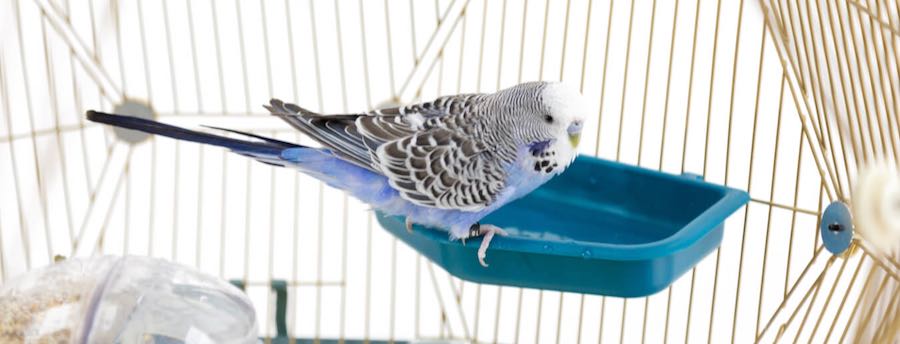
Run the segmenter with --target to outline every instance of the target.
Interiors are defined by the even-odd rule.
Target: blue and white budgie
[[[560,83],[528,82],[490,94],[465,94],[440,97],[433,101],[357,114],[323,115],[274,99],[265,108],[324,147],[313,148],[232,130],[224,130],[245,136],[243,140],[184,129],[140,118],[89,111],[88,120],[184,140],[220,146],[268,164],[295,168],[353,196],[386,214],[406,216],[408,231],[414,223],[448,230],[452,240],[484,236],[478,252],[479,262],[485,266],[484,258],[492,236],[507,234],[497,226],[479,223],[482,218],[502,206],[529,193],[563,171],[574,159],[586,112],[581,93]]]

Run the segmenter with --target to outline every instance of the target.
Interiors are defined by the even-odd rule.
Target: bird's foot
[[[468,238],[480,236],[484,236],[477,254],[479,262],[483,267],[488,267],[488,263],[485,263],[486,252],[495,234],[498,234],[502,236],[506,236],[509,234],[501,228],[494,225],[474,223],[470,228]],[[462,238],[463,244],[465,244],[465,238]]]
[[[413,223],[412,221],[408,216],[405,221],[405,227],[408,233],[412,233],[413,227]]]

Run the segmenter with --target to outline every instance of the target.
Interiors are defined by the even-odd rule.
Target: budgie
[[[415,224],[446,229],[453,240],[482,237],[477,256],[479,263],[486,267],[486,252],[494,235],[508,235],[503,229],[479,221],[500,207],[527,194],[565,170],[575,158],[586,112],[583,97],[578,91],[561,83],[547,82],[527,82],[489,94],[465,94],[442,96],[432,101],[353,114],[323,115],[274,98],[265,106],[272,114],[322,145],[318,149],[233,130],[209,127],[243,136],[243,139],[190,130],[135,117],[88,111],[88,120],[183,140],[219,146],[268,164],[296,169],[352,196],[387,214],[405,216],[407,231]]]

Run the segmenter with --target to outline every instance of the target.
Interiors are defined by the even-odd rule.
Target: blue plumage
[[[220,146],[270,165],[294,168],[350,195],[387,214],[406,216],[408,230],[415,224],[446,229],[454,240],[484,235],[478,257],[483,266],[485,253],[493,234],[506,235],[501,228],[478,221],[504,205],[529,193],[563,171],[574,159],[585,112],[578,93],[559,84],[535,82],[518,85],[495,93],[446,96],[430,102],[355,114],[322,115],[273,98],[266,107],[272,114],[321,144],[323,148],[312,148],[240,131],[209,127],[242,136],[241,139],[190,130],[140,118],[89,111],[86,116],[92,121],[198,143]]]
[[[235,130],[212,127],[211,128],[241,135],[254,140],[243,140],[202,132],[190,130],[154,121],[134,117],[90,111],[86,116],[92,121],[150,133],[176,139],[222,147],[265,163],[278,166],[295,168],[337,189],[344,190],[361,201],[392,215],[402,215],[414,219],[416,223],[428,226],[443,227],[449,224],[461,224],[449,228],[451,235],[455,238],[464,238],[471,225],[505,203],[507,199],[513,199],[523,196],[544,182],[539,179],[525,178],[523,169],[513,165],[509,166],[509,174],[515,187],[507,188],[493,205],[476,212],[439,209],[417,205],[401,197],[398,191],[389,186],[387,177],[338,158],[329,149],[307,147]]]

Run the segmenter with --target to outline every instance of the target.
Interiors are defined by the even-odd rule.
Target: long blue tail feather
[[[386,177],[359,166],[336,157],[330,150],[323,148],[313,148],[235,130],[213,127],[209,128],[246,136],[247,140],[234,138],[186,129],[142,118],[91,111],[87,111],[87,118],[91,121],[186,141],[223,147],[266,164],[283,167],[293,167],[335,188],[347,191],[364,202],[374,204],[384,203],[394,198],[396,194],[388,185]]]
[[[270,164],[279,159],[280,155],[285,149],[296,148],[303,148],[304,146],[294,144],[257,135],[229,129],[210,127],[216,129],[238,134],[251,138],[257,139],[260,141],[241,140],[213,134],[186,129],[146,119],[121,115],[104,113],[91,110],[87,112],[87,119],[91,121],[168,137],[176,139],[228,148],[237,153],[259,159],[264,162]]]

